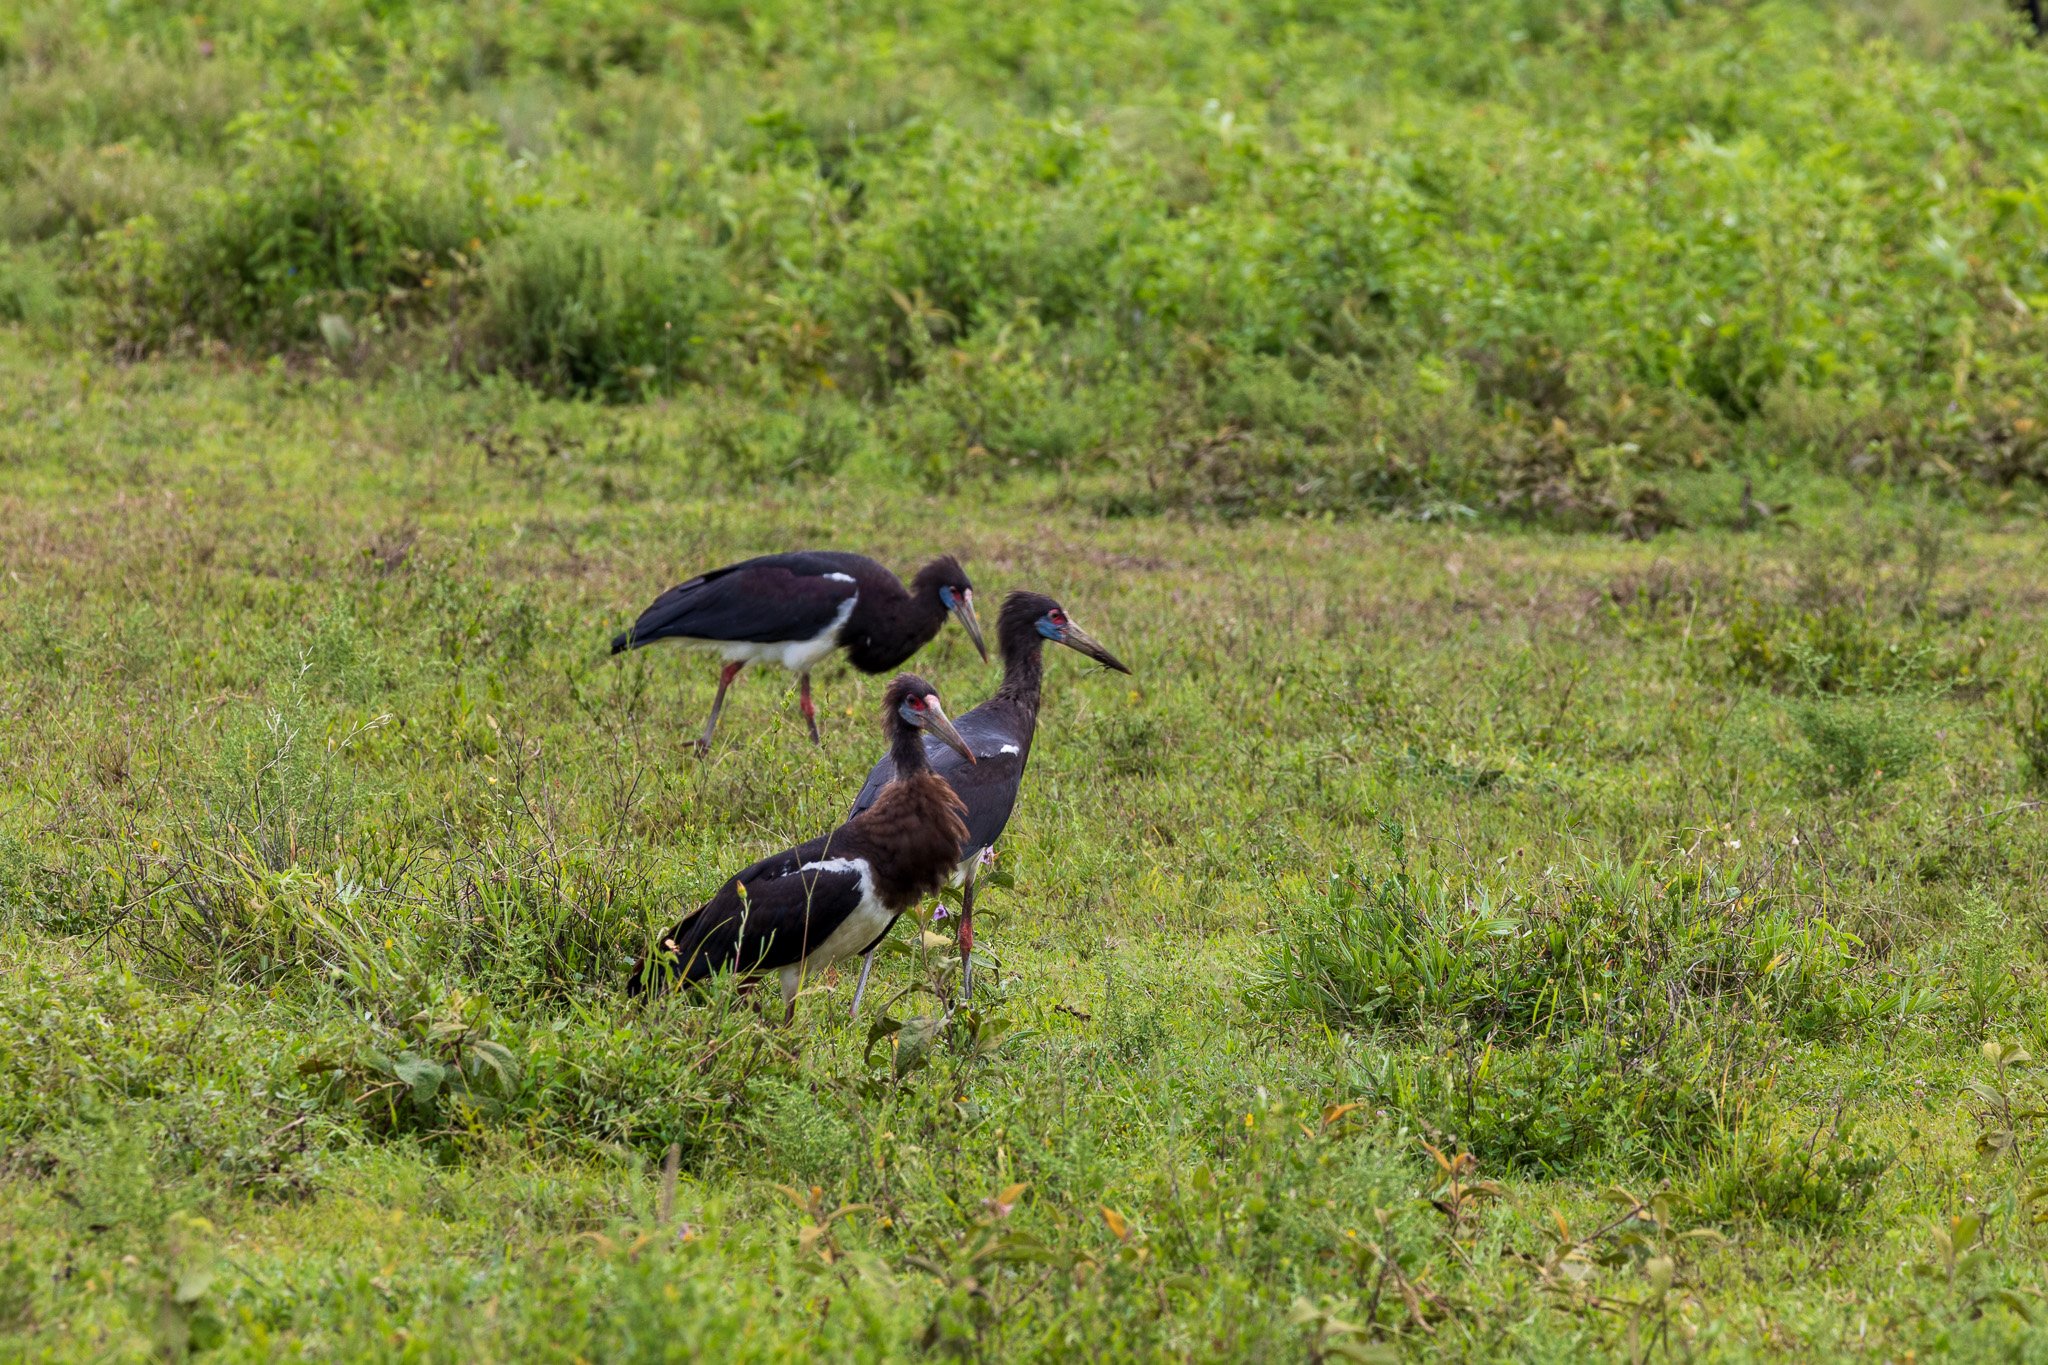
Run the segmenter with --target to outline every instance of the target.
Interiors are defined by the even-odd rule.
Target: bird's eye
[[[912,697],[907,703],[912,710],[923,712],[926,708],[926,703],[920,698]]]
[[[1058,625],[1062,625],[1067,624],[1067,619],[1062,611],[1054,610],[1050,615],[1053,622]]]

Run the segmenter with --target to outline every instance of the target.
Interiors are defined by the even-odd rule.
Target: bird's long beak
[[[974,610],[971,591],[957,594],[953,600],[953,613],[965,630],[984,663],[989,662],[989,654]]]
[[[1128,674],[1132,671],[1112,654],[1107,648],[1070,620],[1062,629],[1060,638],[1062,643],[1116,671]]]
[[[925,726],[941,740],[961,755],[971,764],[977,761],[972,750],[944,712],[937,696],[929,694],[926,698]]]

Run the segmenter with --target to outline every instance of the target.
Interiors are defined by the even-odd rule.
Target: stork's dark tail
[[[614,636],[611,643],[611,653],[615,655],[633,647],[635,643],[633,636],[633,631],[629,629],[621,632]]]

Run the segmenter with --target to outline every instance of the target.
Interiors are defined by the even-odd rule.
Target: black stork
[[[631,994],[677,979],[699,982],[728,967],[752,975],[779,971],[786,1023],[793,1019],[795,995],[804,978],[874,942],[904,910],[938,891],[952,876],[967,832],[962,801],[928,763],[920,735],[928,732],[971,765],[974,753],[948,718],[931,686],[908,673],[895,679],[886,691],[882,721],[896,775],[862,811],[832,832],[752,864],[727,881],[711,899],[672,929],[653,958],[636,963],[627,987]]]
[[[962,566],[950,554],[933,559],[918,571],[907,590],[884,566],[864,556],[840,552],[802,551],[758,557],[705,573],[664,592],[612,644],[613,654],[666,639],[717,652],[725,660],[711,713],[697,748],[708,754],[729,686],[748,662],[776,662],[800,677],[800,706],[814,744],[820,739],[811,689],[811,669],[835,650],[844,650],[852,666],[868,674],[886,673],[902,664],[936,636],[949,612],[959,620],[985,662],[989,658],[974,611],[972,586]]]
[[[956,725],[972,755],[929,751],[925,758],[965,803],[967,833],[958,850],[963,897],[957,936],[961,952],[963,999],[971,994],[972,919],[976,870],[983,856],[1001,835],[1012,813],[1030,755],[1041,698],[1043,645],[1048,641],[1064,644],[1122,674],[1132,671],[1071,620],[1058,602],[1042,594],[1019,590],[1006,597],[998,619],[998,645],[1004,668],[1003,682],[993,697],[960,717]],[[855,818],[882,799],[895,777],[900,760],[894,750],[871,771],[852,808]],[[892,921],[864,949],[863,968],[851,1008],[856,1015],[874,957]]]

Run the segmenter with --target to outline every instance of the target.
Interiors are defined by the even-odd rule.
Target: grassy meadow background
[[[2048,56],[1997,3],[1612,0],[813,4],[560,0],[21,4],[0,11],[0,1359],[798,1359],[2047,1359],[2048,918]],[[784,1031],[738,994],[629,1004],[618,989],[629,958],[740,865],[835,823],[877,752],[878,680],[827,669],[816,750],[779,675],[744,678],[708,762],[690,755],[716,670],[660,650],[612,660],[608,635],[691,569],[806,544],[966,561],[989,615],[1010,587],[1050,591],[1136,670],[1124,679],[1054,650],[1038,751],[984,914],[976,1006],[947,1014],[958,960],[903,924],[854,1022],[851,972],[820,982]],[[957,713],[997,682],[952,629],[918,659]]]

